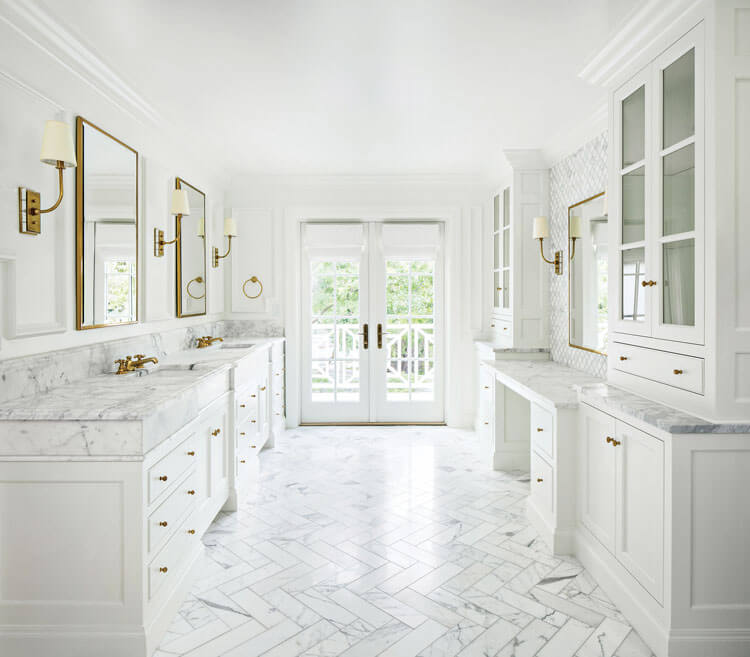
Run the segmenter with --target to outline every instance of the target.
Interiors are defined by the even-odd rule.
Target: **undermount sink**
[[[256,345],[258,342],[249,342],[245,343],[221,343],[220,349],[248,349]]]

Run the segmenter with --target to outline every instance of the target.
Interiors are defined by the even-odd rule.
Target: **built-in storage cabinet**
[[[582,434],[581,438],[579,488],[579,514],[581,523],[625,568],[655,600],[662,603],[664,572],[664,510],[665,493],[664,442],[584,403],[581,407]]]
[[[508,347],[548,347],[548,288],[547,273],[538,252],[538,244],[532,238],[533,217],[547,215],[549,203],[549,172],[539,152],[532,150],[509,150],[504,153],[513,170],[509,180],[494,193],[491,199],[492,208],[490,274],[492,305],[490,324],[493,341]]]
[[[703,155],[704,151],[703,118],[703,73],[702,28],[698,27],[671,47],[614,93],[615,126],[614,157],[617,179],[619,221],[615,223],[620,254],[615,260],[618,304],[615,330],[623,333],[703,345],[704,333]]]

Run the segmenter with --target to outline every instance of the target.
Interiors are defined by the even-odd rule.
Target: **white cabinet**
[[[547,272],[538,252],[538,244],[532,238],[533,217],[547,214],[549,207],[549,170],[539,150],[505,150],[505,155],[512,169],[511,178],[492,195],[491,268],[492,310],[490,326],[494,341],[508,347],[549,347]]]
[[[663,441],[587,405],[581,405],[582,442],[580,458],[579,494],[580,506],[579,513],[581,523],[625,568],[658,602],[662,601],[664,573],[664,496],[665,478]]]

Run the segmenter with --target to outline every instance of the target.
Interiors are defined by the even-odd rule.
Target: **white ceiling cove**
[[[501,168],[503,147],[542,147],[569,127],[583,123],[604,101],[604,92],[577,79],[578,72],[607,35],[613,0],[267,0],[263,1],[151,0],[43,0],[40,4],[157,109],[159,114],[230,173],[357,175],[450,174],[491,176]]]

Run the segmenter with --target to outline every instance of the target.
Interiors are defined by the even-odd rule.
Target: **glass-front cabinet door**
[[[652,310],[649,303],[651,290],[648,245],[647,237],[649,225],[649,168],[647,144],[650,132],[649,90],[648,76],[645,72],[632,80],[619,91],[616,97],[620,139],[615,142],[615,158],[618,175],[617,185],[619,200],[619,269],[617,313],[619,319],[617,326],[618,330],[632,334],[647,335],[651,333]]]
[[[493,196],[493,306],[496,313],[505,314],[510,313],[510,282],[511,260],[510,205],[510,188],[508,187]]]
[[[703,340],[703,111],[697,100],[703,98],[702,53],[697,42],[700,28],[696,28],[615,93],[615,134],[614,155],[617,169],[619,225],[619,274],[617,283],[618,313],[615,329],[619,332],[701,344]]]
[[[654,327],[654,337],[691,342],[702,343],[704,318],[703,307],[703,117],[702,104],[696,101],[703,98],[702,55],[695,42],[695,34],[691,33],[659,57],[654,75],[657,103],[656,121],[658,125],[656,155],[658,177],[654,234],[654,254],[656,286],[657,321]]]

